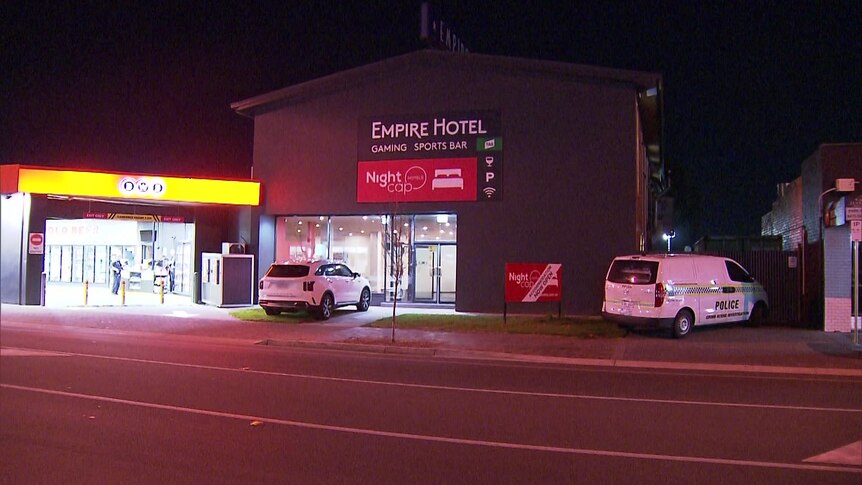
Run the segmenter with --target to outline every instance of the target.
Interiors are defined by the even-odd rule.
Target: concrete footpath
[[[337,310],[332,319],[322,323],[310,319],[286,319],[284,323],[245,322],[232,317],[229,309],[185,303],[141,306],[119,306],[115,305],[55,307],[24,306],[3,304],[0,308],[0,328],[47,327],[73,328],[82,331],[132,332],[162,338],[193,338],[265,345],[324,348],[371,352],[400,353],[450,358],[461,358],[652,369],[666,369],[862,377],[862,347],[852,344],[852,334],[769,326],[750,328],[743,325],[697,328],[686,339],[674,340],[665,332],[633,332],[619,339],[580,339],[564,337],[486,333],[436,332],[396,329],[393,343],[391,329],[366,328],[363,324],[392,316],[392,308],[374,307],[363,313],[351,309]],[[398,313],[445,313],[453,310],[434,310],[398,307]]]

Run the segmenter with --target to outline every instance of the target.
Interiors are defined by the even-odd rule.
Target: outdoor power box
[[[836,191],[841,192],[853,192],[855,189],[855,180],[851,178],[840,178],[835,180],[835,187]]]

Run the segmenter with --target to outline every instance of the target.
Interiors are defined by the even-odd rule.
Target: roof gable
[[[315,79],[233,103],[230,107],[240,114],[251,117],[263,112],[269,111],[292,101],[316,97],[346,89],[359,83],[371,82],[376,79],[404,72],[417,67],[444,67],[449,69],[484,70],[491,72],[507,72],[551,77],[580,82],[618,84],[630,85],[639,91],[657,87],[661,76],[655,73],[622,70],[559,62],[466,53],[456,53],[427,49],[409,53]]]

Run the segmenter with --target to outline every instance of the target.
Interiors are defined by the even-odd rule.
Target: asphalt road
[[[260,482],[323,483],[862,483],[862,459],[855,465],[855,442],[862,440],[862,380],[854,378],[625,370],[263,346],[249,343],[56,327],[51,329],[13,327],[0,332],[0,479],[3,483],[68,482],[256,483]]]

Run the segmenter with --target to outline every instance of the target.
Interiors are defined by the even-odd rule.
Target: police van
[[[741,266],[731,259],[714,256],[687,254],[624,255],[613,259],[606,278],[602,314],[603,318],[628,326],[663,326],[672,328],[674,337],[680,338],[689,334],[693,326],[745,321],[757,324],[768,312],[768,298],[762,286]]]

